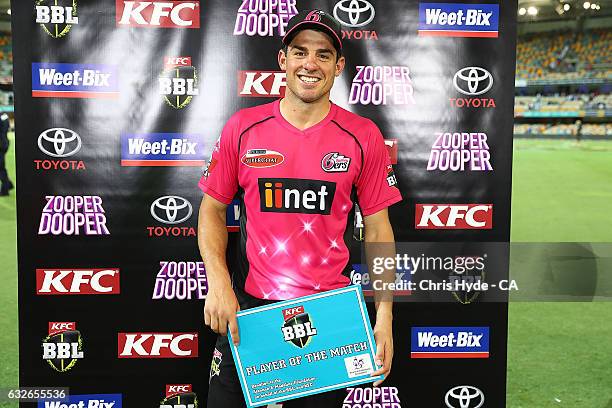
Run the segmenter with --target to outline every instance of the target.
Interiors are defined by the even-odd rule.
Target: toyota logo
[[[78,134],[70,129],[62,128],[52,128],[41,133],[38,138],[38,146],[41,151],[49,156],[61,158],[71,156],[77,153],[81,148],[81,140]]]
[[[346,26],[355,28],[364,26],[370,23],[375,18],[375,9],[367,0],[342,0],[336,4],[333,10],[333,14],[336,19],[344,25]],[[340,11],[344,18],[339,17],[339,13]]]
[[[480,67],[465,67],[457,72],[454,76],[453,82],[455,89],[465,95],[474,96],[483,94],[490,90],[493,85],[493,77],[488,71]]]
[[[485,399],[483,392],[479,389],[475,387],[463,385],[464,386],[458,386],[451,389],[445,394],[445,403],[448,408],[479,408],[483,406]]]
[[[191,217],[193,210],[189,201],[179,196],[164,196],[155,200],[150,207],[150,211],[153,218],[162,223],[167,224],[180,224]]]

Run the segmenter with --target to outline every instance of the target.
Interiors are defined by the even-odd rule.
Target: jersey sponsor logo
[[[120,294],[120,277],[118,268],[93,268],[91,269],[36,269],[36,294],[41,295],[85,295]]]
[[[48,63],[32,63],[32,97],[84,98],[117,98],[119,94],[118,89],[118,74],[116,65],[90,64]]]
[[[254,168],[264,168],[273,167],[282,164],[284,161],[284,154],[272,150],[264,149],[250,149],[241,157],[241,163],[249,167]]]
[[[437,36],[498,38],[499,4],[473,4],[451,3],[420,3],[419,8],[419,19],[418,32],[420,36]]]
[[[197,408],[199,405],[197,394],[192,390],[192,384],[167,384],[165,392],[165,398],[160,403],[159,408]]]
[[[73,25],[77,25],[79,21],[77,14],[77,0],[37,0],[35,4],[36,16],[36,23],[39,24],[45,33],[54,38],[60,38],[66,36],[70,31]]]
[[[397,164],[398,156],[398,140],[396,139],[385,139],[384,141],[385,147],[386,147],[389,154],[390,161],[392,165]]]
[[[333,8],[333,16],[345,27],[352,28],[352,30],[342,30],[342,39],[352,39],[359,40],[363,39],[370,40],[378,40],[378,35],[376,31],[372,30],[365,30],[361,28],[369,24],[374,20],[375,14],[375,9],[369,1],[365,0],[339,0]]]
[[[167,28],[200,28],[200,1],[153,0],[147,1],[134,1],[116,0],[116,23],[117,27],[125,26],[138,27]]]
[[[181,109],[186,107],[192,101],[193,97],[199,95],[198,82],[198,77],[196,68],[192,65],[192,61],[191,57],[164,57],[164,69],[158,79],[159,89],[160,94],[164,96],[164,101],[170,106],[176,109]]]
[[[483,68],[474,66],[463,68],[456,72],[453,78],[453,86],[458,92],[469,97],[449,98],[451,106],[461,108],[466,107],[481,108],[479,107],[490,108],[496,108],[495,99],[491,98],[474,98],[488,92],[492,87],[494,82],[493,77],[490,72]]]
[[[42,160],[38,159],[34,159],[35,169],[44,171],[53,170],[83,170],[86,168],[83,160],[64,160],[78,153],[82,146],[82,141],[80,136],[75,132],[66,128],[52,128],[44,131],[39,135],[37,144],[40,151],[53,159],[46,159]]]
[[[118,358],[194,358],[198,357],[198,333],[118,333]]]
[[[282,71],[238,71],[238,95],[242,97],[284,97],[286,86],[286,73]]]
[[[306,313],[303,306],[298,306],[282,310],[284,321],[281,331],[285,342],[289,342],[299,348],[304,348],[312,341],[313,336],[317,335],[317,330],[313,325],[313,323],[309,313]]]
[[[47,398],[38,400],[37,408],[122,408],[122,394],[96,394],[76,395],[72,394],[60,399]]]
[[[432,147],[427,166],[428,171],[436,170],[457,172],[460,171],[492,171],[493,168],[490,162],[491,157],[488,146],[486,133],[469,133],[465,132],[459,133],[450,133],[438,133],[435,141]]]
[[[413,327],[411,330],[411,358],[489,358],[489,327]]]
[[[260,178],[258,181],[260,197],[260,211],[265,212],[298,213],[328,215],[330,214],[337,183],[317,180],[303,179],[275,178]]]
[[[412,105],[416,103],[414,99],[414,91],[410,74],[410,69],[406,66],[356,66],[357,72],[353,79],[349,96],[348,104],[375,105]]]
[[[401,408],[401,402],[398,395],[398,387],[390,387],[380,386],[378,387],[358,387],[354,388],[350,387],[346,388],[347,394],[343,402],[342,408],[360,408],[364,407],[397,408]]]
[[[102,198],[99,196],[46,196],[47,203],[42,210],[38,233],[40,235],[79,235],[83,234],[88,235],[111,235],[106,225],[107,220],[102,204]]]
[[[264,37],[277,35],[281,37],[285,35],[287,26],[290,19],[298,13],[296,6],[296,0],[241,0],[241,4],[238,10],[234,27],[233,35],[261,36]]]
[[[398,183],[392,165],[388,164],[390,165],[387,165],[386,174],[386,181],[389,187],[398,187]]]
[[[168,300],[178,300],[205,299],[207,294],[208,287],[205,267],[203,262],[170,261],[160,261],[160,268],[156,278],[152,296],[153,300],[165,299]]]
[[[493,225],[492,219],[493,209],[493,204],[416,204],[416,210],[415,217],[416,229],[492,229]]]
[[[81,333],[76,328],[76,322],[49,322],[48,327],[48,336],[43,339],[42,346],[42,358],[55,370],[59,372],[65,372],[71,370],[79,360],[84,359],[83,340]]]
[[[348,172],[351,160],[351,158],[343,155],[337,152],[331,152],[324,155],[321,162],[321,167],[324,171],[328,173],[341,172]]]
[[[121,166],[201,166],[205,164],[205,153],[201,135],[189,134],[167,133],[153,133],[149,134],[122,134],[121,139]]]

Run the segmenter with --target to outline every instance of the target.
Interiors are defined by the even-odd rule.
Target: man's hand
[[[238,345],[240,341],[236,317],[236,313],[241,309],[230,283],[224,283],[217,286],[209,287],[204,309],[204,316],[205,324],[211,328],[216,333],[226,336],[228,323],[234,345]]]
[[[389,313],[382,314],[378,312],[374,331],[374,335],[377,348],[375,363],[382,368],[380,368],[372,373],[371,376],[384,375],[384,379],[376,381],[373,385],[375,387],[379,386],[388,376],[390,374],[393,356],[393,345],[392,322],[392,315]]]

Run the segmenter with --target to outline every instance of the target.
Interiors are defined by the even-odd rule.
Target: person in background
[[[8,196],[10,191],[14,186],[10,180],[6,169],[5,160],[5,156],[8,150],[9,146],[8,133],[10,126],[9,120],[9,116],[4,112],[0,117],[0,184],[1,182],[0,191],[0,196]]]

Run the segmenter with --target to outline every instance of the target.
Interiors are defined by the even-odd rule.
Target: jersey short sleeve
[[[399,201],[402,199],[393,170],[388,152],[384,144],[384,139],[377,126],[371,123],[370,132],[367,145],[364,150],[364,157],[362,170],[356,184],[359,205],[364,216],[373,214]]]
[[[199,182],[199,186],[202,191],[219,201],[226,204],[230,204],[238,188],[238,157],[237,136],[238,130],[235,117],[232,117],[226,124],[223,129],[220,137],[213,149],[210,159],[206,165],[204,172]]]

